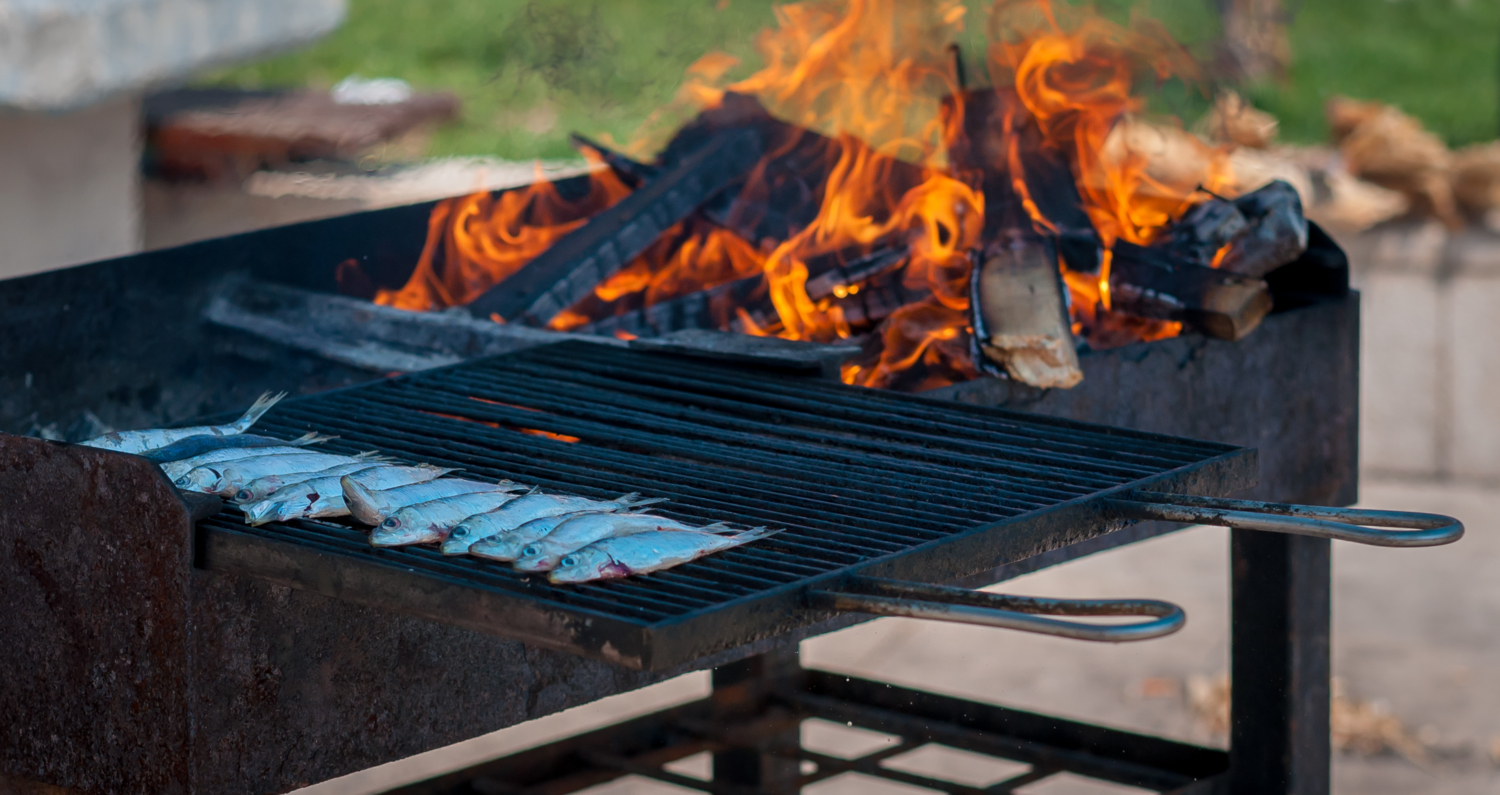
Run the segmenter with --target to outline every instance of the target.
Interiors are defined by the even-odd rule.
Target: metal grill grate
[[[561,588],[499,564],[417,548],[370,549],[362,532],[339,524],[299,521],[248,529],[231,510],[200,525],[398,568],[448,584],[522,596],[584,615],[644,627],[677,621],[851,571],[952,580],[1008,561],[966,559],[981,548],[944,550],[956,538],[1085,505],[1089,499],[1111,490],[1202,476],[1211,470],[1225,485],[1245,475],[1246,450],[853,387],[782,372],[571,341],[286,402],[270,412],[258,427],[288,437],[312,430],[340,436],[328,447],[345,451],[376,449],[402,459],[461,467],[468,477],[517,480],[549,490],[605,498],[629,491],[670,499],[658,513],[687,521],[722,521],[787,528],[772,538],[646,577]],[[1066,522],[1052,523],[1056,538],[1029,540],[1049,548],[1099,532],[1077,524],[1085,515],[1072,510]],[[927,568],[895,565],[907,558],[927,560]]]

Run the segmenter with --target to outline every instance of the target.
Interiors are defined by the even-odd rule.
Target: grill
[[[418,548],[373,549],[362,531],[340,524],[304,520],[248,528],[233,509],[200,523],[199,564],[205,568],[246,572],[361,602],[415,613],[649,670],[662,669],[830,617],[833,611],[805,609],[809,591],[850,585],[852,576],[945,583],[1120,527],[1103,499],[1136,489],[1221,494],[1254,485],[1255,453],[1251,450],[855,388],[792,373],[573,341],[284,402],[261,420],[260,429],[289,437],[313,430],[340,436],[328,446],[351,452],[375,448],[399,458],[462,468],[468,476],[521,481],[552,490],[605,498],[629,491],[669,498],[659,513],[690,522],[728,521],[786,529],[772,538],[648,576],[577,586],[556,586],[500,564]]]

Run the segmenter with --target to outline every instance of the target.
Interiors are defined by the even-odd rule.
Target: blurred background
[[[775,22],[776,4],[765,0],[278,0],[66,3],[0,1],[0,278],[307,219],[527,183],[587,167],[567,138],[576,131],[647,157],[654,130],[673,128],[690,110],[673,103],[688,68],[714,50],[740,59],[729,75],[746,75],[759,66],[754,34]],[[1094,5],[1107,17],[1156,19],[1206,66],[1203,83],[1145,85],[1151,111],[1245,154],[1246,163],[1292,180],[1308,211],[1347,248],[1363,299],[1361,502],[1375,507],[1453,513],[1468,522],[1471,535],[1456,547],[1403,553],[1343,545],[1335,552],[1335,791],[1342,793],[1500,793],[1500,543],[1495,536],[1500,494],[1500,187],[1500,2],[1493,0],[1103,0]],[[1104,650],[1035,637],[882,619],[804,644],[806,664],[1209,744],[1223,744],[1228,621],[1227,534],[1201,527],[1006,583],[1015,592],[1076,597],[1151,596],[1183,603],[1194,622],[1171,640]],[[305,790],[322,795],[373,792],[707,692],[706,674],[695,675]],[[971,73],[981,74],[985,3],[969,2],[970,40],[959,44]],[[626,778],[609,787],[642,791],[667,787]],[[1115,788],[1078,784],[1054,792],[1114,792]],[[835,779],[825,789],[879,788]]]

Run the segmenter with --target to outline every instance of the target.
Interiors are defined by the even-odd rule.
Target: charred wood
[[[770,303],[764,288],[764,276],[757,274],[748,277],[611,317],[601,319],[580,327],[576,331],[589,334],[618,336],[622,333],[633,337],[650,338],[690,329],[718,329],[730,327],[736,308],[768,308]]]
[[[477,319],[460,310],[444,312],[411,312],[369,303],[358,299],[236,278],[223,283],[204,310],[204,319],[212,325],[234,330],[336,362],[377,373],[408,372],[455,364],[474,357],[501,354],[569,339],[621,344],[609,339],[502,324]]]
[[[657,338],[633,340],[629,344],[633,348],[674,353],[694,357],[800,371],[818,371],[829,377],[837,377],[842,363],[861,354],[861,347],[853,344],[829,344],[701,329],[680,330]]]
[[[1246,232],[1249,227],[1249,221],[1234,202],[1217,197],[1195,205],[1169,228],[1166,237],[1157,247],[1162,248],[1172,257],[1202,266],[1210,266],[1219,250]]]
[[[737,129],[718,134],[614,206],[599,213],[581,227],[567,235],[514,274],[472,302],[467,308],[479,318],[496,314],[508,321],[540,326],[591,293],[596,286],[628,264],[668,230],[698,209],[710,198],[751,169],[760,158],[761,140],[753,129]]]
[[[978,349],[975,365],[992,372],[996,364],[1015,380],[1040,388],[1070,388],[1083,380],[1056,255],[1046,240],[1038,236],[1025,236],[991,246],[980,256],[973,270],[971,300],[975,344]]]
[[[926,290],[907,287],[898,273],[872,280],[855,292],[842,297],[836,297],[830,300],[830,310],[837,310],[850,328],[856,331],[868,330],[888,318],[904,306],[926,299],[931,293]]]
[[[581,152],[590,152],[598,157],[628,186],[634,189],[657,177],[660,172],[655,166],[637,161],[576,132],[569,135],[569,144]]]
[[[985,88],[965,92],[959,101],[951,97],[943,103],[945,114],[963,113],[963,124],[949,147],[949,159],[955,171],[977,179],[985,198],[984,240],[995,241],[1018,231],[1029,230],[1055,238],[1059,255],[1070,269],[1081,273],[1097,273],[1102,261],[1102,245],[1085,210],[1070,166],[1064,154],[1047,146],[1037,123],[1012,89]]]
[[[1273,306],[1268,286],[1264,280],[1175,260],[1156,250],[1117,241],[1108,278],[1114,311],[1135,316],[1183,322],[1186,326],[1212,337],[1229,340],[1241,339],[1257,327]]]
[[[1248,221],[1248,229],[1232,243],[1219,265],[1223,269],[1253,277],[1261,277],[1299,258],[1308,247],[1309,229],[1298,193],[1289,183],[1277,180],[1234,200],[1235,205]]]
[[[895,245],[882,248],[840,264],[807,263],[810,276],[804,287],[810,299],[817,301],[834,296],[843,297],[853,291],[857,292],[858,286],[869,280],[889,273],[903,266],[907,260],[909,252],[905,245]]]

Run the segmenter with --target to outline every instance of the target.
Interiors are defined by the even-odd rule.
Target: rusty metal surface
[[[0,774],[91,792],[187,793],[190,774],[188,589],[190,575],[190,526],[187,513],[163,475],[145,459],[0,434],[0,606],[0,671]]]

